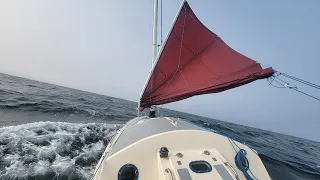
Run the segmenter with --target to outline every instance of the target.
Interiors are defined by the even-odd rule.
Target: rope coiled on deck
[[[247,180],[259,180],[255,176],[251,171],[249,166],[249,162],[247,158],[246,159],[247,151],[243,149],[242,149],[235,143],[233,139],[226,135],[229,141],[236,153],[235,159],[235,163],[238,169],[243,173]],[[239,150],[237,152],[236,146]],[[249,146],[248,147],[251,149]]]
[[[239,170],[241,170],[244,175],[245,176],[247,180],[254,180],[250,175],[248,172],[248,171],[252,174],[249,168],[249,162],[247,158],[246,157],[247,153],[246,150],[242,149],[240,149],[237,153],[235,157],[235,163]]]

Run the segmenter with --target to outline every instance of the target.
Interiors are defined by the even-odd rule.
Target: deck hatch
[[[210,172],[212,169],[211,165],[207,162],[202,160],[200,161],[194,161],[190,162],[189,166],[192,171],[196,173],[203,173]]]

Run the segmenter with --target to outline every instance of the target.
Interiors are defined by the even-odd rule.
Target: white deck
[[[185,121],[178,119],[161,117],[152,119],[144,117],[140,117],[129,121],[115,136],[106,149],[95,171],[94,180],[113,179],[118,179],[118,173],[121,167],[126,164],[134,164],[137,168],[139,172],[139,180],[156,180],[175,179],[173,180],[222,179],[228,180],[237,179],[246,179],[242,172],[236,167],[235,162],[236,152],[227,137],[217,134]],[[247,158],[250,164],[250,169],[256,178],[266,180],[270,178],[264,166],[256,152],[241,143],[235,142],[240,148],[247,151]],[[213,169],[209,172],[205,173],[196,173],[191,170],[189,166],[190,161],[207,161]],[[170,150],[168,158],[160,158],[159,151],[161,147],[166,147]],[[182,157],[177,156],[177,153],[183,154]]]

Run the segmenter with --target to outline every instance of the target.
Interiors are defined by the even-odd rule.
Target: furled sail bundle
[[[141,110],[152,105],[158,105],[172,102],[188,98],[197,95],[212,93],[216,93],[240,86],[254,81],[272,76],[274,72],[272,68],[263,69],[259,63],[237,52],[231,48],[219,37],[202,24],[193,12],[187,2],[184,2],[180,10],[169,34],[160,52],[152,71],[141,95],[139,109]]]

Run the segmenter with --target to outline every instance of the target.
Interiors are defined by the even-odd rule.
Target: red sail
[[[186,1],[182,7],[167,38],[167,39],[146,85],[140,100],[140,105],[139,109],[141,110],[152,105],[158,105],[172,102],[188,98],[196,95],[212,93],[216,93],[243,85],[259,79],[270,77],[274,72],[272,68],[262,69],[259,63],[237,52],[228,46],[222,39],[212,32],[201,23],[195,15]]]

